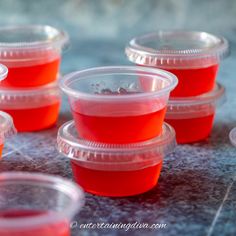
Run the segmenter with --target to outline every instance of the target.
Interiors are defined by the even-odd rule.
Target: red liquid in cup
[[[149,167],[137,170],[125,171],[106,171],[90,169],[80,166],[74,161],[71,161],[72,168],[74,177],[76,182],[86,191],[97,195],[106,196],[120,197],[125,196],[130,196],[140,194],[150,190],[157,184],[161,169],[162,165],[162,162],[156,165]]]
[[[1,109],[6,112],[10,115],[12,116],[14,123],[15,126],[18,131],[35,131],[45,129],[50,127],[55,124],[58,118],[59,110],[60,106],[60,102],[56,102],[56,103],[41,107],[26,109],[28,108],[16,109]]]
[[[165,121],[169,124],[175,129],[176,133],[176,139],[178,144],[190,143],[200,141],[206,139],[210,134],[212,129],[214,118],[214,114],[211,115],[202,117],[193,118],[179,119],[165,119]]]
[[[150,113],[142,115],[124,116],[95,116],[85,115],[75,111],[76,105],[72,110],[72,112],[75,122],[76,127],[80,134],[82,138],[89,140],[100,142],[111,143],[127,143],[138,142],[150,139],[158,136],[161,132],[165,114],[166,112],[166,108],[162,108],[162,109],[155,112]]]
[[[214,86],[219,65],[217,65],[219,64],[204,68],[182,69],[173,69],[163,68],[166,70],[176,75],[179,81],[176,88],[172,91],[170,96],[173,97],[184,97],[195,96],[208,92],[212,90]]]
[[[9,66],[8,69],[9,70],[7,78],[1,82],[1,86],[10,87],[31,87],[45,85],[54,81],[57,79],[57,75],[59,71],[60,62],[60,58],[57,58],[52,61],[46,62],[41,62],[38,64],[27,66],[21,66],[17,67]]]
[[[3,146],[5,145],[1,144],[0,145],[0,160],[2,156]]]
[[[69,222],[65,221],[59,222],[50,223],[41,225],[39,224],[38,226],[32,227],[30,225],[26,228],[22,228],[16,229],[13,224],[11,229],[4,229],[6,228],[0,226],[0,235],[3,236],[70,236],[70,231]],[[18,218],[43,216],[50,213],[48,213],[43,211],[25,210],[12,210],[10,211],[0,212],[0,218],[8,219],[10,220],[13,218]]]

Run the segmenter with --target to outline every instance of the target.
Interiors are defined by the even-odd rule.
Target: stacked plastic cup
[[[0,83],[0,109],[9,113],[13,118],[17,130],[22,131],[34,131],[44,129],[50,127],[57,121],[61,99],[57,81],[59,74],[59,67],[61,59],[61,53],[63,48],[68,41],[68,37],[66,33],[50,26],[36,25],[29,25],[25,26],[20,26],[4,27],[0,28],[0,62],[8,67],[9,72],[7,78]]]
[[[71,109],[74,120],[65,124],[59,129],[58,136],[58,149],[65,157],[70,159],[75,181],[88,192],[104,196],[129,196],[139,194],[147,191],[151,189],[157,184],[161,169],[163,159],[165,155],[173,151],[175,144],[175,133],[172,127],[164,123],[165,114],[170,92],[172,91],[177,84],[177,78],[172,73],[157,69],[133,66],[117,66],[113,67],[106,67],[94,68],[82,71],[75,72],[67,75],[60,81],[60,87],[68,96]]]
[[[221,60],[228,55],[229,49],[228,43],[225,38],[216,36],[205,32],[185,31],[160,31],[158,32],[145,35],[132,39],[127,46],[125,50],[127,56],[129,60],[137,65],[163,69],[176,75],[179,81],[178,85],[171,93],[166,116],[166,121],[173,126],[176,132],[177,143],[191,143],[206,139],[210,134],[212,129],[216,107],[224,101],[224,97],[225,91],[223,85],[215,83],[219,66]]]

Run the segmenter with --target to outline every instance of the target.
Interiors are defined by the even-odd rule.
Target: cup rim
[[[125,49],[125,53],[129,60],[134,63],[142,65],[156,66],[172,68],[198,67],[199,66],[203,67],[207,65],[204,64],[211,64],[213,63],[206,60],[211,59],[215,59],[212,61],[219,61],[229,55],[229,44],[227,40],[223,37],[214,35],[206,32],[198,31],[171,30],[170,30],[160,30],[160,31],[148,33],[131,39]],[[207,46],[197,48],[191,47],[182,49],[164,48],[153,48],[149,46],[145,46],[148,42],[157,41],[161,42],[165,39],[171,39],[171,40],[180,38],[181,36],[185,41],[187,37],[191,41],[198,41],[198,43],[205,41],[211,41],[211,46],[205,47]],[[193,65],[186,62],[190,61],[198,59],[197,63]]]
[[[54,39],[50,38],[46,40],[36,40],[32,42],[22,41],[10,42],[1,42],[1,39],[0,42],[0,51],[13,51],[37,49],[46,48],[52,46],[56,46],[61,47],[68,43],[69,39],[69,38],[68,34],[64,31],[58,29],[48,25],[39,25],[29,24],[27,25],[14,25],[10,26],[0,27],[0,31],[8,33],[15,32],[16,30],[39,31],[46,31],[49,33],[53,31],[55,35],[58,35]]]
[[[7,77],[8,73],[8,68],[2,64],[0,64],[0,81],[1,81]]]
[[[105,67],[97,67],[83,70],[79,71],[73,72],[64,76],[59,82],[59,86],[63,92],[70,96],[87,100],[112,101],[123,101],[140,99],[147,98],[162,96],[165,94],[167,94],[176,87],[178,81],[177,77],[173,74],[164,70],[155,68],[134,66],[107,66]],[[90,93],[81,92],[75,89],[70,88],[69,83],[72,83],[74,81],[86,79],[86,77],[96,75],[123,75],[128,75],[159,76],[161,80],[165,80],[165,81],[169,80],[169,85],[162,89],[157,91],[151,92],[135,93],[131,95],[129,94],[120,96],[114,95],[88,94]]]
[[[86,140],[79,136],[76,130],[74,120],[64,123],[59,129],[57,137],[57,148],[60,153],[71,160],[78,161],[87,166],[93,166],[92,169],[98,169],[102,168],[108,170],[120,168],[125,169],[138,169],[143,168],[158,163],[163,160],[164,156],[172,152],[176,145],[175,132],[173,128],[165,122],[163,126],[162,133],[158,136],[152,139],[140,142],[123,144],[110,144]]]
[[[84,192],[80,186],[68,180],[61,177],[45,174],[28,172],[14,171],[9,172],[4,172],[0,174],[0,181],[0,186],[6,184],[17,183],[17,182],[22,184],[25,183],[31,185],[47,187],[52,186],[50,187],[63,193],[72,199],[70,205],[61,212],[58,212],[58,218],[66,218],[70,219],[81,209],[85,202],[84,197]],[[57,219],[53,213],[53,220],[52,215],[48,214],[43,215],[20,218],[2,219],[0,215],[0,227],[12,228],[16,227],[18,228],[22,228],[26,227],[39,225],[50,222]],[[5,180],[3,183],[1,180]]]
[[[212,90],[208,92],[197,96],[187,97],[170,97],[168,103],[168,107],[184,107],[196,106],[204,104],[217,103],[218,101],[223,99],[224,101],[225,93],[225,88],[222,84],[218,83],[216,83],[213,89],[214,90]]]

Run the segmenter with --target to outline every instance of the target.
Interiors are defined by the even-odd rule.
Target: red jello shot
[[[126,47],[125,52],[129,60],[134,63],[141,66],[147,66],[159,68],[166,70],[176,75],[179,81],[178,85],[171,93],[170,97],[188,97],[200,95],[211,91],[214,87],[215,82],[220,61],[229,54],[229,48],[227,40],[225,38],[216,36],[205,32],[187,31],[157,31],[159,32],[149,34],[134,38],[130,41],[128,46]]]
[[[14,121],[15,126],[18,131],[23,132],[37,131],[49,128],[55,124],[58,118],[60,106],[61,98],[60,90],[59,90],[57,82],[55,82],[50,84],[38,87],[30,88],[10,88],[0,87],[0,109],[6,112],[11,115]]]
[[[16,130],[11,116],[4,112],[0,111],[0,159],[1,159],[3,147],[4,147],[4,143],[6,139],[10,137],[16,133]]]
[[[175,130],[177,143],[181,144],[197,142],[208,138],[211,132],[213,124],[217,105],[221,105],[225,100],[225,90],[223,86],[219,84],[216,84],[214,89],[210,92],[199,96],[184,98],[171,98],[169,101],[165,121],[169,123]]]
[[[164,156],[172,152],[176,144],[175,139],[175,133],[173,128],[167,124],[163,124],[160,136],[154,138],[147,141],[127,144],[109,144],[89,141],[82,138],[80,134],[76,130],[74,120],[66,123],[59,129],[57,141],[59,152],[71,160],[72,169],[75,181],[87,192],[94,194],[103,196],[118,197],[130,196],[140,194],[150,190],[156,186],[160,173]]]
[[[119,66],[113,67],[101,67],[75,72],[65,76],[60,82],[61,89],[68,95],[72,113],[75,122],[75,126],[82,138],[93,141],[108,143],[128,143],[144,141],[158,136],[161,132],[162,127],[170,91],[177,85],[177,79],[173,74],[157,69],[141,67]]]
[[[61,58],[61,53],[63,48],[68,42],[68,37],[66,33],[50,26],[44,25],[27,25],[23,26],[18,26],[0,27],[0,62],[8,67],[9,72],[8,76],[1,84],[1,86],[10,87],[31,87],[40,86],[51,83],[57,79]]]
[[[77,212],[80,210],[84,203],[84,193],[78,185],[59,177],[49,175],[25,172],[3,172],[0,176],[0,236],[70,236],[70,222]]]

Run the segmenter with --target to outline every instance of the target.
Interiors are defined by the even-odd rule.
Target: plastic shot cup
[[[58,145],[58,149],[65,157],[70,159],[73,173],[75,181],[86,191],[97,195],[118,197],[129,196],[140,194],[150,190],[157,184],[161,169],[164,156],[173,151],[176,144],[175,139],[175,133],[173,128],[167,124],[163,124],[161,135],[152,139],[147,141],[127,144],[108,144],[89,141],[82,138],[80,134],[76,130],[74,120],[66,123],[59,129],[57,141]]]
[[[62,49],[68,41],[68,37],[66,33],[50,26],[44,25],[27,25],[23,26],[18,26],[0,27],[0,63],[2,63],[8,67],[9,71],[8,77],[1,83],[1,86],[12,87],[28,87],[41,86],[52,82],[56,80],[58,75]]]
[[[8,74],[8,70],[7,67],[3,66],[5,65],[0,64],[0,82],[6,78]]]
[[[11,116],[4,112],[0,111],[0,160],[2,156],[2,152],[4,145],[5,140],[10,137],[16,133],[16,130],[14,126],[13,121]]]
[[[230,131],[229,136],[229,138],[232,144],[232,145],[236,147],[236,127],[235,127]]]
[[[62,178],[49,175],[25,172],[4,172],[0,174],[0,236],[70,236],[70,222],[76,213],[80,210],[84,203],[84,194],[80,187],[76,184]]]
[[[214,89],[210,92],[199,96],[184,98],[171,98],[169,101],[165,121],[169,123],[175,130],[177,143],[182,144],[187,143],[191,143],[196,142],[207,139],[210,134],[212,129],[217,105],[221,105],[225,100],[225,90],[223,86],[219,84],[216,84]]]
[[[0,87],[0,109],[6,112],[11,115],[14,121],[15,126],[18,131],[36,131],[48,128],[54,125],[58,118],[61,100],[61,94],[56,81],[52,83],[47,85],[31,88],[10,88]]]
[[[143,141],[153,138],[159,135],[161,131],[165,114],[170,91],[177,85],[177,78],[171,73],[156,69],[151,68],[126,66],[114,66],[110,67],[100,67],[76,72],[66,75],[60,82],[60,87],[68,96],[76,128],[82,137],[88,140],[107,143],[127,143]]]
[[[183,97],[200,95],[208,92],[212,90],[214,86],[220,61],[229,54],[229,48],[227,40],[225,38],[216,36],[205,32],[187,31],[160,31],[158,32],[149,34],[134,38],[131,40],[125,50],[127,56],[130,61],[138,65],[160,68],[168,71],[176,75],[179,81],[178,85],[171,93],[170,97]]]

